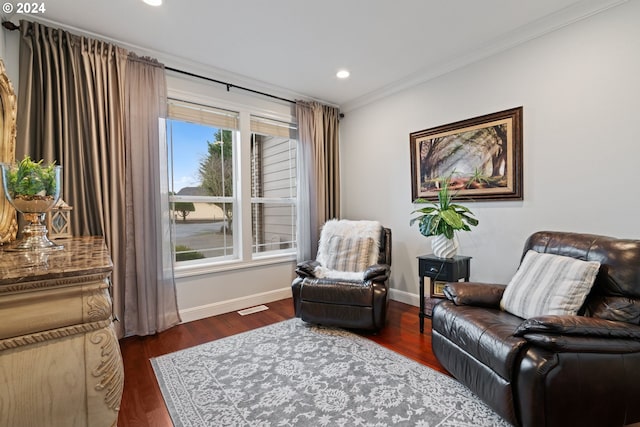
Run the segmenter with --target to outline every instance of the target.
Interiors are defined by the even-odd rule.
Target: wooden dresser
[[[66,426],[116,426],[124,379],[122,360],[112,321],[112,306],[109,290],[109,278],[112,268],[110,256],[102,238],[85,237],[61,240],[64,250],[40,253],[0,252],[0,426]]]

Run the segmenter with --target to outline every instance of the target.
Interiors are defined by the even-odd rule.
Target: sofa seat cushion
[[[317,279],[305,278],[302,283],[300,293],[301,301],[369,307],[373,305],[373,296],[374,288],[369,282],[349,281],[342,281],[327,279]]]
[[[526,339],[512,335],[523,320],[522,319],[497,309],[490,309],[485,307],[463,306],[456,306],[452,301],[443,301],[434,307],[433,322],[433,329],[467,352],[473,357],[490,368],[508,382],[512,380],[513,367],[517,360],[520,352],[527,344]]]

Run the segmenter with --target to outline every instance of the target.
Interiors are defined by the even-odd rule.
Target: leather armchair
[[[444,291],[447,299],[434,308],[432,320],[432,342],[434,354],[444,367],[510,423],[520,426],[620,426],[640,422],[640,295],[640,240],[625,240],[586,234],[551,232],[540,232],[532,235],[525,244],[523,255],[530,249],[541,252],[599,261],[601,265],[593,287],[577,316],[557,315],[523,319],[501,310],[499,306],[505,285],[460,282],[447,284]]]
[[[385,326],[388,303],[388,282],[390,274],[391,258],[391,229],[381,227],[379,242],[379,253],[377,263],[366,268],[362,280],[352,280],[333,278],[322,278],[316,277],[316,268],[321,264],[316,260],[303,261],[296,266],[296,277],[293,281],[292,287],[295,315],[306,322],[347,328],[377,331]]]

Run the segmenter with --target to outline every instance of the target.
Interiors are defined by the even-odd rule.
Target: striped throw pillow
[[[370,253],[375,241],[371,238],[346,238],[335,235],[329,238],[326,254],[326,264],[324,265],[327,269],[346,272],[361,272],[366,270],[370,265]]]
[[[543,253],[528,250],[518,270],[505,289],[500,305],[502,309],[510,313],[523,318],[528,318],[546,315],[576,315],[583,304],[592,287],[601,264],[596,261],[584,261],[569,257]]]

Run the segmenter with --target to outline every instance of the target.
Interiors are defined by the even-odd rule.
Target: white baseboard
[[[180,315],[183,323],[189,322],[217,315],[231,312],[291,297],[291,287],[287,287],[280,289],[261,293],[238,298],[180,310]]]
[[[391,288],[389,290],[389,298],[393,300],[414,306],[419,307],[419,295]]]
[[[180,315],[183,323],[189,322],[217,315],[231,312],[291,297],[291,288],[288,287],[280,289],[247,296],[204,305],[180,310]],[[419,306],[419,295],[391,288],[389,291],[389,298],[393,300],[414,306]]]

